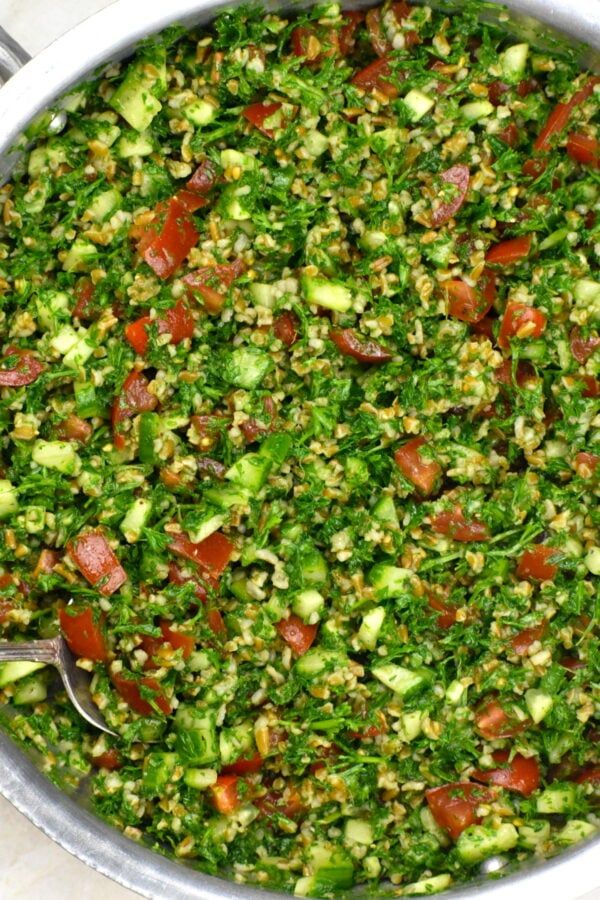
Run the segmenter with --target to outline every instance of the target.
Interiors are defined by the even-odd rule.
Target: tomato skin
[[[90,763],[96,768],[105,768],[109,770],[117,770],[122,767],[123,763],[120,753],[116,748],[110,748],[99,755],[90,757]]]
[[[320,45],[316,43],[316,48],[314,51],[311,45],[310,38],[312,37],[317,38],[315,29],[304,26],[299,26],[292,31],[291,38],[291,45],[293,54],[298,57],[304,57],[307,62],[313,62],[318,60],[321,55],[320,50]]]
[[[240,803],[238,792],[238,776],[234,774],[223,774],[218,776],[215,784],[210,786],[210,790],[212,794],[212,801],[217,811],[223,815],[231,815],[239,807]]]
[[[264,122],[278,112],[283,107],[281,103],[276,102],[267,104],[259,103],[252,104],[241,111],[244,118],[265,135],[270,138],[274,138],[274,130],[264,126]]]
[[[524,579],[534,579],[544,581],[549,581],[553,580],[558,571],[558,565],[550,561],[555,557],[557,552],[555,548],[545,546],[540,544],[526,549],[521,556],[516,571],[518,577]]]
[[[147,235],[142,236],[138,250],[146,262],[160,279],[164,280],[172,276],[198,241],[198,233],[190,214],[192,205],[191,200],[193,193],[186,192],[180,196],[176,195],[157,207],[159,230],[153,222],[149,227]],[[205,201],[198,197],[198,204],[203,206]]]
[[[539,624],[522,630],[511,638],[510,643],[513,650],[518,656],[526,656],[530,647],[534,642],[541,640],[546,630],[546,620],[542,620]]]
[[[57,426],[57,434],[60,439],[74,441],[85,444],[91,438],[93,431],[92,425],[76,415],[71,414]]]
[[[383,363],[392,359],[392,353],[375,341],[369,340],[363,340],[357,337],[354,329],[348,328],[338,330],[332,330],[329,335],[330,338],[343,355],[349,356],[363,363]]]
[[[143,316],[133,322],[129,323],[125,326],[124,332],[125,338],[138,355],[144,355],[147,351],[149,339],[146,328],[152,321],[151,316]]]
[[[492,272],[484,270],[481,281],[482,289],[478,291],[478,286],[471,286],[461,279],[451,279],[443,284],[448,297],[448,314],[453,317],[469,324],[475,324],[484,319],[494,302],[496,294],[495,278]]]
[[[591,166],[596,168],[600,167],[600,144],[596,139],[588,136],[576,133],[570,133],[567,140],[566,150],[569,156],[574,160],[582,164]]]
[[[533,241],[531,234],[519,237],[510,239],[500,242],[489,249],[486,254],[486,262],[495,265],[509,265],[519,261],[529,255]]]
[[[343,23],[338,35],[338,42],[340,53],[344,56],[349,55],[354,48],[356,41],[355,33],[357,28],[361,24],[365,17],[363,11],[353,10],[343,12],[342,17]]]
[[[437,625],[444,629],[452,627],[457,621],[457,608],[447,603],[440,597],[427,590],[427,599],[429,607],[437,614]]]
[[[578,784],[595,783],[600,783],[600,767],[588,766],[580,771],[573,780]]]
[[[500,768],[488,770],[476,770],[471,777],[475,780],[520,793],[524,796],[528,797],[539,787],[541,779],[539,764],[534,757],[527,758],[518,753],[510,760],[510,752],[506,750],[498,750],[493,753],[494,761],[503,764]]]
[[[238,759],[236,762],[222,767],[221,772],[222,775],[243,775],[256,773],[262,768],[263,762],[261,755],[256,751],[251,758]]]
[[[425,460],[419,452],[420,448],[428,442],[421,436],[412,439],[401,446],[394,454],[395,461],[404,476],[423,494],[427,495],[431,493],[437,480],[441,474],[441,468],[437,462]]]
[[[466,520],[460,506],[455,506],[454,509],[441,512],[434,516],[431,521],[432,529],[440,534],[445,535],[458,542],[464,542],[483,541],[489,539],[490,535],[487,525],[483,522]]]
[[[492,699],[482,704],[476,712],[475,717],[475,721],[476,727],[482,736],[488,740],[493,740],[501,738],[513,737],[520,732],[526,727],[526,723],[512,721],[499,702]]]
[[[142,412],[154,411],[158,403],[157,398],[148,391],[149,380],[141,373],[136,371],[131,371],[123,383],[120,395],[113,402],[111,417],[113,432],[113,443],[117,449],[123,449],[125,442],[123,435],[119,433],[119,425],[126,419]]]
[[[488,85],[488,100],[496,107],[503,103],[503,95],[509,90],[510,86],[502,81],[497,80]]]
[[[170,702],[161,689],[160,683],[155,678],[148,676],[142,677],[139,682],[128,676],[123,672],[111,673],[111,680],[115,688],[122,698],[134,711],[143,716],[152,716],[157,713],[151,703],[143,698],[140,691],[140,686],[147,688],[155,693],[154,702],[160,711],[165,715],[169,715],[172,711]]]
[[[260,811],[262,816],[272,817],[274,815],[280,814],[290,819],[294,819],[304,812],[304,806],[298,793],[294,788],[287,788],[287,799],[284,800],[283,793],[276,791],[268,791],[265,796],[258,798],[253,801]]]
[[[392,71],[389,59],[383,55],[381,59],[376,60],[368,65],[363,69],[354,74],[351,80],[352,84],[366,92],[376,89],[391,99],[398,96],[398,88],[393,84],[389,80],[392,75]]]
[[[121,587],[128,578],[101,530],[92,530],[81,532],[75,539],[66,545],[69,554],[78,568],[91,585],[105,596],[109,596]]]
[[[583,383],[582,397],[594,398],[600,395],[600,384],[594,376],[588,375],[583,375],[581,376],[576,376],[579,381]]]
[[[83,657],[98,662],[106,662],[108,658],[108,650],[102,633],[94,618],[92,607],[84,607],[78,612],[70,613],[70,607],[60,609],[59,616],[61,630],[69,648],[76,657]]]
[[[551,149],[551,139],[562,132],[568,123],[572,110],[587,99],[592,93],[595,85],[600,81],[600,76],[591,76],[582,88],[574,94],[570,101],[563,103],[558,103],[550,113],[534,144],[534,151],[539,152],[545,152]]]
[[[242,275],[245,270],[245,264],[238,258],[231,263],[218,265],[211,267],[204,267],[187,274],[182,280],[186,287],[188,296],[195,299],[199,293],[207,313],[218,314],[222,309],[226,300],[225,294],[213,287],[212,282],[218,282],[221,288],[229,288],[234,281]]]
[[[316,637],[318,629],[318,624],[311,625],[305,624],[297,615],[290,615],[289,617],[278,622],[275,626],[280,635],[291,647],[294,652],[299,656],[306,653],[313,643]]]
[[[440,175],[441,180],[446,184],[454,185],[457,190],[455,196],[450,200],[446,202],[442,202],[432,213],[432,225],[436,228],[445,223],[462,207],[468,191],[470,180],[470,172],[468,166],[461,164],[457,164],[448,169]]]
[[[508,302],[501,323],[498,339],[498,346],[504,349],[510,349],[510,338],[526,339],[539,337],[544,331],[547,323],[547,317],[542,311],[518,302]]]
[[[95,288],[90,278],[85,277],[80,279],[75,286],[74,293],[77,300],[72,312],[73,317],[85,320],[93,318],[93,301]]]
[[[547,162],[543,159],[529,159],[523,164],[522,169],[523,174],[534,179],[538,178],[543,174],[547,167]]]
[[[375,53],[380,57],[385,56],[391,49],[391,45],[383,33],[381,19],[381,11],[379,8],[369,9],[366,14],[365,21],[371,45]]]
[[[290,347],[298,341],[298,331],[300,324],[297,316],[294,312],[285,310],[275,318],[273,325],[273,330],[275,337],[281,341],[285,346]]]
[[[205,159],[197,168],[186,184],[187,189],[192,192],[196,193],[200,195],[204,195],[208,193],[216,183],[216,173],[210,160]]]
[[[600,346],[600,337],[591,334],[589,338],[583,338],[581,335],[581,330],[577,325],[571,330],[570,337],[570,344],[571,352],[576,361],[584,365],[590,357]]]
[[[600,456],[587,452],[583,451],[576,454],[574,461],[576,468],[585,467],[591,471],[593,476],[600,460]]]
[[[447,784],[426,791],[426,801],[438,825],[448,832],[452,839],[456,841],[462,832],[471,825],[479,823],[481,819],[476,814],[477,807],[493,799],[493,794],[480,786],[469,782],[460,782]]]
[[[519,132],[517,127],[514,122],[512,122],[498,133],[498,138],[512,148],[514,148],[519,142]]]
[[[59,552],[45,548],[41,550],[41,551],[33,573],[34,580],[43,574],[50,574],[55,566],[60,562],[61,556]]]
[[[152,320],[149,316],[145,316],[127,325],[124,331],[125,337],[137,354],[143,355],[147,352],[149,341],[147,326],[152,323],[156,325],[159,334],[170,334],[171,338],[170,343],[176,345],[185,339],[193,337],[194,320],[187,306],[180,300],[172,307],[166,311],[164,315]]]
[[[169,547],[170,551],[190,560],[214,578],[219,578],[227,566],[235,549],[233,544],[226,536],[219,532],[214,532],[202,541],[194,543],[183,534],[175,535]]]
[[[16,364],[11,361],[12,368],[4,369],[0,369],[0,387],[15,387],[26,386],[34,382],[42,372],[44,368],[37,358],[30,351],[24,350],[9,346],[6,351],[6,356],[0,362],[1,363],[8,359],[17,357]]]
[[[188,659],[194,651],[196,644],[194,637],[179,631],[173,630],[170,626],[170,622],[163,619],[160,623],[161,632],[164,640],[170,644],[174,651],[181,650],[183,659]]]

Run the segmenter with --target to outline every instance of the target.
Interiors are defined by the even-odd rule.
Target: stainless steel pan
[[[83,797],[71,797],[55,788],[8,736],[0,731],[0,792],[54,841],[95,869],[147,897],[159,900],[265,900],[282,896],[201,874],[193,869],[155,853],[124,837],[90,812]],[[15,158],[11,150],[25,126],[64,91],[102,63],[124,57],[140,39],[174,22],[190,25],[209,21],[222,8],[233,5],[222,0],[120,0],[72,29],[33,60],[0,29],[0,80],[10,79],[0,91],[0,179],[9,173]],[[600,836],[565,852],[553,860],[529,864],[497,881],[482,881],[447,892],[443,897],[466,900],[524,900],[540,897],[573,900],[600,886]],[[581,52],[586,63],[600,69],[600,0],[505,0],[511,11],[510,24],[517,32],[534,34],[540,39],[540,21],[573,39],[595,50]],[[273,9],[285,8],[285,3],[268,0],[265,5]]]

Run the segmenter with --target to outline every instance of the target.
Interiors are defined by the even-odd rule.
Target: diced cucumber
[[[147,524],[152,511],[152,500],[145,498],[137,498],[130,506],[119,526],[120,530],[128,543],[136,543],[140,537],[143,529]]]
[[[250,193],[248,185],[234,185],[232,184],[224,190],[221,199],[221,206],[225,217],[237,221],[245,221],[252,218],[252,207],[247,199]]]
[[[474,865],[493,855],[505,852],[515,847],[518,841],[518,832],[512,824],[505,823],[497,827],[485,825],[472,825],[462,832],[458,839],[456,846],[457,855],[466,865]]]
[[[42,702],[47,698],[47,688],[45,676],[39,675],[33,675],[20,682],[13,695],[13,703],[16,705],[30,705]]]
[[[467,691],[467,687],[458,679],[451,682],[448,686],[446,690],[445,696],[448,703],[454,705],[458,705],[462,703],[466,697]]]
[[[369,650],[374,650],[377,644],[378,637],[385,618],[385,609],[382,607],[376,607],[363,615],[361,626],[357,634],[357,640],[363,647]]]
[[[67,272],[75,272],[88,271],[97,263],[98,257],[98,250],[95,245],[82,239],[76,239],[69,249],[62,263],[63,270]]]
[[[32,460],[39,465],[48,468],[54,469],[66,475],[77,475],[81,468],[81,461],[74,448],[72,443],[65,441],[54,441],[36,440],[33,447],[32,454]]]
[[[328,149],[329,143],[328,137],[315,129],[308,132],[304,138],[304,147],[310,157],[315,158],[319,157]]]
[[[585,820],[579,820],[575,819],[568,822],[556,836],[557,843],[563,846],[569,846],[577,843],[597,833],[598,830],[596,826]]]
[[[542,251],[551,248],[561,243],[567,236],[569,232],[568,228],[564,227],[554,231],[542,241],[540,242],[538,250]]]
[[[600,282],[587,278],[582,278],[575,282],[573,286],[573,293],[576,305],[587,310],[590,320],[596,320],[600,319]]]
[[[225,474],[225,478],[233,482],[249,492],[251,494],[257,494],[266,482],[272,465],[271,461],[267,456],[262,456],[258,453],[248,453],[243,456],[234,463]]]
[[[487,117],[491,115],[495,109],[491,102],[487,100],[478,100],[463,104],[460,108],[460,111],[464,119],[469,122],[474,122]]]
[[[82,330],[76,344],[70,348],[63,358],[64,365],[72,369],[79,369],[87,361],[94,351],[95,347],[88,337],[86,332]]]
[[[292,610],[298,616],[307,624],[314,624],[319,621],[323,612],[325,604],[325,600],[322,594],[314,589],[307,589],[296,594],[292,601]]]
[[[301,286],[304,297],[309,303],[340,312],[346,312],[352,308],[352,292],[342,283],[331,281],[321,277],[303,276],[301,280]]]
[[[19,661],[7,662],[0,665],[0,688],[13,683],[43,668],[45,664],[36,662]]]
[[[395,598],[399,596],[405,591],[407,580],[411,578],[412,574],[410,570],[384,563],[379,563],[370,570],[369,577],[369,582],[374,589],[377,599],[384,599]]]
[[[535,849],[540,845],[545,843],[550,837],[551,830],[549,822],[542,820],[530,820],[529,822],[519,827],[519,844],[530,849]]]
[[[230,169],[237,166],[244,171],[254,171],[258,166],[258,162],[256,158],[249,154],[243,153],[237,150],[228,148],[220,151],[220,161],[223,169]]]
[[[289,614],[289,606],[281,595],[275,592],[274,592],[265,605],[264,608],[272,622],[278,622]]]
[[[166,88],[166,48],[156,45],[153,52],[153,57],[151,61],[144,58],[137,59],[127,68],[124,78],[109,100],[109,104],[137,131],[142,132],[146,130],[163,106],[157,98],[162,95]]]
[[[543,720],[548,714],[552,708],[554,701],[552,696],[540,690],[534,689],[528,689],[525,694],[525,702],[533,722],[537,724]]]
[[[77,413],[81,418],[89,418],[102,414],[102,407],[97,396],[94,385],[84,382],[74,382],[74,390]]]
[[[273,367],[273,362],[268,353],[253,346],[236,348],[230,355],[224,366],[224,377],[231,384],[247,390],[251,390],[259,386]]]
[[[67,293],[63,292],[48,291],[35,297],[35,302],[38,324],[43,328],[49,331],[54,331],[57,327],[57,318],[62,314],[67,313],[72,303],[72,301]]]
[[[383,684],[394,692],[401,696],[408,697],[426,686],[432,680],[432,675],[430,671],[426,669],[413,670],[391,663],[377,666],[372,669],[372,675]]]
[[[414,123],[419,121],[432,109],[435,104],[435,100],[418,89],[412,89],[404,96],[403,101],[408,110],[410,116],[410,120]]]
[[[212,710],[202,710],[180,705],[175,716],[176,742],[176,749],[179,756],[186,764],[193,766],[202,766],[216,761],[219,756],[219,748],[216,731],[216,713]]]
[[[313,678],[332,671],[344,668],[348,665],[347,657],[341,652],[318,647],[310,649],[296,661],[294,668],[297,675],[307,678]]]
[[[421,734],[423,724],[426,714],[423,710],[415,710],[411,711],[403,712],[399,719],[400,727],[398,733],[403,740],[409,743]]]
[[[228,486],[226,485],[218,488],[210,488],[204,491],[204,498],[211,503],[222,509],[228,509],[235,506],[247,506],[251,494],[240,486]]]
[[[314,586],[324,585],[328,579],[328,567],[325,558],[321,552],[314,547],[307,547],[301,552],[299,562],[304,584]]]
[[[116,147],[116,151],[118,156],[123,159],[127,159],[137,156],[142,157],[152,154],[154,147],[150,133],[141,133],[131,132],[120,137]]]
[[[54,171],[61,165],[67,162],[67,156],[66,147],[59,143],[50,143],[36,147],[31,152],[29,156],[28,167],[28,173],[32,179],[36,179],[47,169]]]
[[[17,512],[19,507],[17,491],[10,481],[4,479],[0,479],[0,520],[7,518]]]
[[[428,806],[423,806],[420,811],[419,816],[423,829],[434,837],[441,847],[448,847],[450,844],[450,839],[447,831],[438,824],[431,811]]]
[[[144,797],[160,797],[169,781],[177,764],[177,755],[172,752],[151,752],[145,757],[143,767],[141,792]]]
[[[352,487],[368,483],[370,479],[370,474],[368,465],[365,460],[359,457],[348,457],[344,463],[345,475],[348,484]]]
[[[452,876],[447,873],[443,873],[436,876],[432,876],[428,878],[408,884],[403,889],[402,894],[411,896],[418,895],[431,895],[447,889],[452,884]]]
[[[252,300],[255,305],[262,306],[270,309],[274,308],[276,300],[275,292],[276,288],[275,284],[254,282],[250,284],[249,288]]]
[[[331,891],[349,889],[354,883],[354,869],[351,858],[345,851],[322,843],[313,843],[309,851],[309,867],[313,873],[313,885],[319,896]]]
[[[221,761],[222,765],[229,765],[235,762],[242,757],[249,757],[255,752],[254,729],[252,723],[242,723],[229,728],[224,728],[220,731],[219,738],[219,746]]]
[[[502,71],[503,77],[510,84],[517,83],[522,79],[525,69],[529,51],[529,45],[526,43],[519,43],[509,47],[500,54],[499,60]]]
[[[203,99],[198,99],[185,106],[182,110],[184,117],[192,124],[199,127],[210,123],[216,115],[217,109],[214,105]]]
[[[587,552],[583,560],[584,564],[590,573],[597,576],[600,575],[600,547],[596,546],[592,546]]]
[[[372,513],[373,517],[379,522],[395,530],[400,530],[400,525],[394,501],[392,497],[384,494],[379,499],[373,508]]]
[[[86,211],[87,216],[97,222],[102,223],[109,219],[113,214],[121,205],[122,197],[119,191],[115,188],[111,188],[96,195]]]
[[[226,520],[225,516],[221,514],[214,514],[208,513],[198,524],[193,527],[188,528],[188,533],[190,540],[194,543],[198,543],[204,540],[222,527]]]
[[[258,452],[260,456],[269,459],[275,467],[279,468],[288,457],[293,443],[290,435],[281,433],[269,435],[261,444]]]
[[[162,420],[158,413],[152,412],[145,412],[140,415],[138,434],[138,455],[140,462],[149,465],[156,465],[159,461],[156,447],[156,443],[161,434],[162,426]]]
[[[555,783],[546,788],[537,798],[536,806],[537,812],[544,814],[568,814],[575,808],[577,799],[577,793],[575,785],[570,783]]]
[[[373,841],[373,829],[371,825],[367,820],[361,819],[348,819],[345,824],[344,829],[344,841],[346,844],[353,845],[357,844],[365,846],[371,845]]]
[[[377,879],[381,872],[381,864],[379,859],[375,856],[370,855],[363,858],[363,870],[367,878],[372,879]]]
[[[19,522],[23,524],[27,533],[34,534],[40,533],[44,530],[46,522],[46,511],[44,507],[38,506],[29,506],[24,510],[24,515],[19,517]]]
[[[50,339],[50,346],[59,354],[64,355],[74,346],[75,346],[78,340],[78,335],[74,328],[70,325],[64,324],[54,336]]]
[[[208,768],[187,768],[184,774],[184,781],[187,786],[197,789],[202,790],[216,783],[217,779],[217,770]]]

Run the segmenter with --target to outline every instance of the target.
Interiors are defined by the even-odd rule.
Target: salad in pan
[[[65,123],[59,135],[48,130],[51,112],[30,126],[32,146],[0,197],[0,632],[10,642],[62,633],[81,667],[93,673],[92,696],[117,738],[96,732],[77,717],[46,667],[10,662],[0,669],[5,724],[22,743],[37,750],[50,777],[69,787],[89,778],[96,811],[126,834],[214,874],[303,895],[328,896],[358,884],[391,885],[395,895],[431,894],[495,866],[551,855],[597,831],[599,819],[599,540],[600,77],[581,71],[570,48],[537,49],[495,24],[481,24],[476,6],[449,13],[400,1],[360,12],[325,4],[289,17],[246,6],[222,13],[208,29],[172,29],[145,42],[129,62],[110,65],[61,101]]]

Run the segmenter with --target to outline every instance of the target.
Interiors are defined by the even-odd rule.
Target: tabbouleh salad
[[[303,895],[324,896],[361,883],[390,884],[398,896],[433,892],[474,876],[487,858],[500,855],[510,863],[554,853],[597,830],[599,789],[599,434],[600,78],[579,70],[573,51],[558,44],[548,52],[518,41],[499,25],[481,25],[473,5],[448,15],[400,1],[362,13],[321,5],[290,19],[245,7],[221,13],[209,29],[166,31],[64,98],[62,131],[48,112],[28,132],[33,147],[0,196],[1,632],[10,642],[62,633],[82,667],[93,673],[93,697],[118,740],[93,730],[75,714],[48,668],[13,662],[0,671],[7,726],[21,742],[41,752],[45,771],[65,786],[90,777],[95,809],[123,832],[210,872]]]

